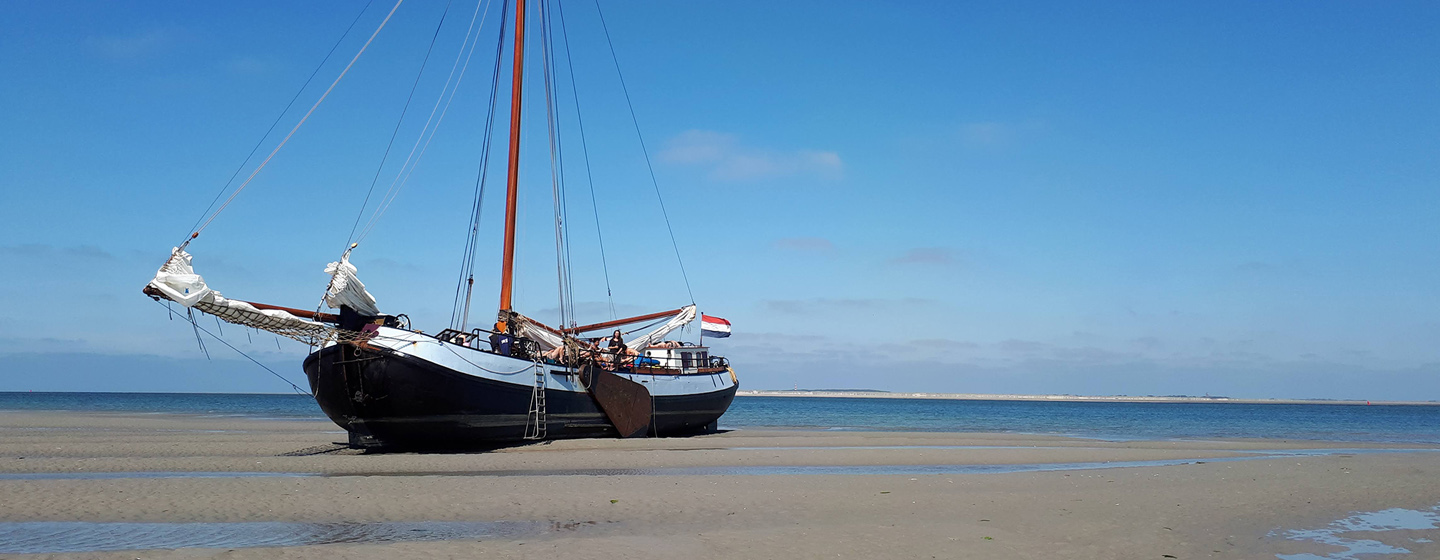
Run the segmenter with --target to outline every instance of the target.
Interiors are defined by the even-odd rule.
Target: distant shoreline
[[[905,399],[962,400],[1062,402],[1132,402],[1155,403],[1221,403],[1244,404],[1315,404],[1440,406],[1440,401],[1386,401],[1299,399],[1259,399],[1195,396],[1110,396],[1054,395],[986,394],[909,392],[889,392],[873,390],[739,390],[737,396],[848,398]]]

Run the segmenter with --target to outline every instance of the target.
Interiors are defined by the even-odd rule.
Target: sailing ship
[[[515,441],[591,437],[677,436],[713,431],[735,396],[739,381],[726,358],[709,354],[702,332],[699,344],[664,339],[697,318],[695,302],[667,311],[582,325],[573,321],[573,301],[567,302],[568,271],[561,267],[561,324],[552,327],[513,309],[523,79],[525,66],[526,0],[514,0],[513,14],[504,3],[490,98],[493,118],[507,22],[513,22],[513,53],[506,195],[498,312],[492,329],[468,326],[475,238],[479,229],[478,195],[468,251],[470,278],[462,276],[463,304],[448,327],[432,335],[411,327],[407,315],[382,313],[349,260],[358,243],[348,243],[340,259],[324,269],[331,277],[322,300],[337,313],[298,309],[227,298],[209,287],[193,268],[189,245],[225,206],[218,208],[178,246],[143,292],[158,301],[181,304],[193,324],[196,311],[233,323],[274,333],[312,345],[302,364],[311,392],[326,415],[349,433],[352,446],[473,447]],[[600,348],[589,335],[638,325],[620,347]],[[546,58],[553,60],[548,0],[538,7]],[[547,115],[552,109],[550,65],[545,65]],[[266,159],[230,196],[232,201],[270,158]],[[557,246],[564,243],[557,213]],[[551,151],[554,166],[555,136],[552,120]],[[488,116],[485,155],[490,150]],[[723,337],[729,334],[729,322],[723,322]]]

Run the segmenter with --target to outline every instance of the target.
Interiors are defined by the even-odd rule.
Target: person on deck
[[[491,344],[492,351],[501,355],[510,356],[514,340],[510,335],[499,332],[501,328],[501,324],[497,322],[495,326],[495,331],[490,335],[489,340]]]
[[[544,352],[542,355],[546,362],[555,365],[562,365],[564,358],[566,348],[563,345]]]
[[[576,366],[588,361],[595,361],[598,352],[595,343],[576,339],[568,339],[560,346],[544,352],[543,357],[557,365]]]
[[[618,369],[622,367],[625,356],[628,354],[628,349],[624,343],[620,329],[616,329],[608,340],[608,347],[605,353],[609,356],[613,368]]]
[[[578,358],[580,363],[589,362],[603,362],[603,356],[595,341],[576,340],[579,344],[578,351]]]

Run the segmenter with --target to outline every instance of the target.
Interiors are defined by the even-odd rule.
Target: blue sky
[[[1440,400],[1440,48],[1440,6],[1426,2],[1035,3],[621,2],[602,4],[698,304],[734,323],[737,335],[714,346],[734,360],[746,388],[867,388],[916,391],[1174,395]],[[188,328],[138,292],[363,6],[359,2],[245,4],[35,2],[10,5],[12,24],[0,44],[0,390],[283,391],[285,385],[212,341],[208,361]],[[360,208],[445,4],[408,0],[315,115],[192,247],[197,270],[228,297],[314,308]],[[433,333],[448,322],[480,147],[496,20],[490,16],[456,99],[410,181],[352,258],[382,307]],[[616,307],[624,315],[689,303],[592,2],[570,1],[564,7]],[[553,321],[557,302],[543,103],[527,97],[517,309]],[[610,318],[567,75],[562,75],[562,123],[577,305],[581,322]],[[454,0],[376,191],[390,186],[444,83],[476,5]],[[490,317],[496,296],[503,152],[495,151],[485,209],[473,316]],[[267,154],[337,74],[392,4],[376,0],[260,151]],[[225,338],[300,384],[301,345],[226,327]],[[527,91],[542,91],[540,66],[533,65]]]

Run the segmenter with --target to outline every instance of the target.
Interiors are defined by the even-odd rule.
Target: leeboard
[[[651,422],[652,404],[649,390],[643,385],[592,365],[585,365],[580,372],[591,395],[622,438],[644,436]]]

